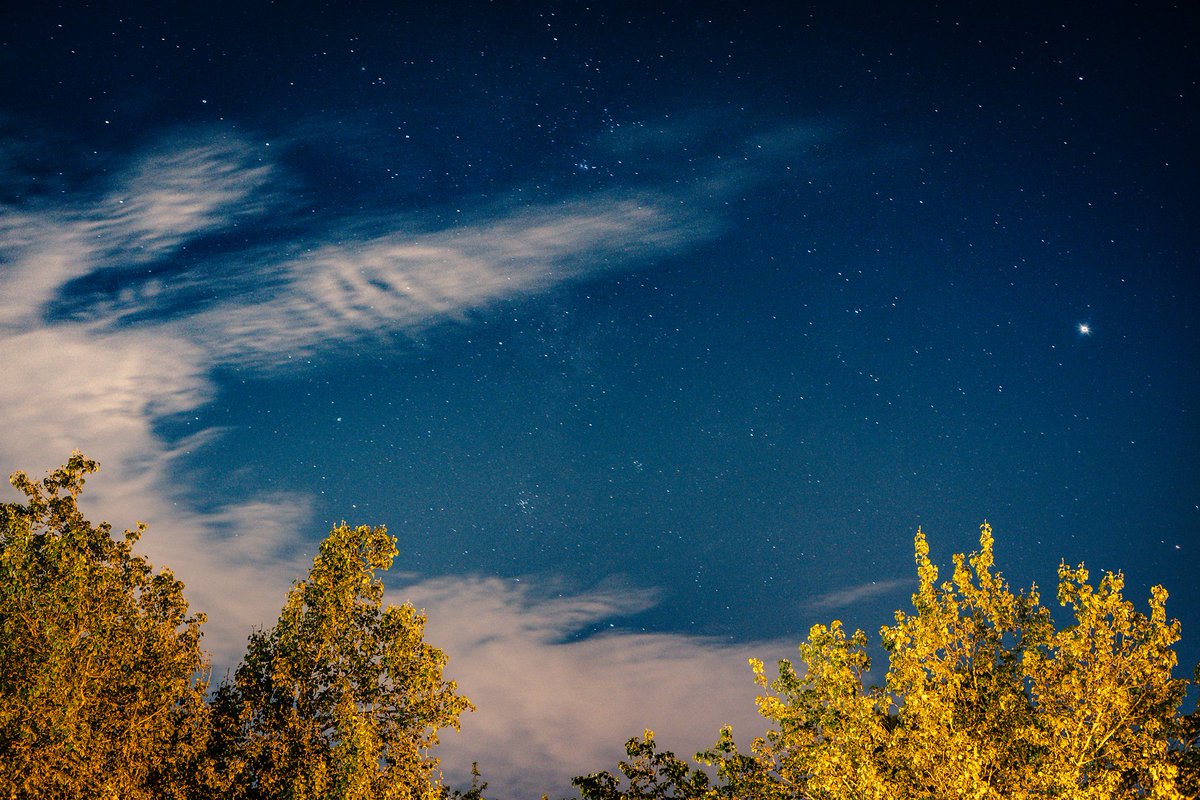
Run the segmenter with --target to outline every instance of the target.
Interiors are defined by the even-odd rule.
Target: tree
[[[752,662],[758,683],[767,691],[758,701],[760,712],[774,728],[753,742],[750,753],[740,753],[728,732],[702,759],[717,766],[725,786],[753,787],[734,796],[805,798],[1059,798],[1182,797],[1195,785],[1195,718],[1179,717],[1187,682],[1173,677],[1180,624],[1165,617],[1166,590],[1153,587],[1148,617],[1123,598],[1124,576],[1108,572],[1094,587],[1084,567],[1059,566],[1059,602],[1072,611],[1074,623],[1058,630],[1034,587],[1015,595],[994,567],[992,530],[982,525],[979,552],[954,557],[953,580],[939,584],[924,534],[918,531],[915,542],[918,582],[913,615],[897,611],[894,625],[880,629],[889,664],[883,687],[864,687],[863,679],[871,668],[862,631],[847,636],[840,623],[815,626],[800,650],[804,672],[782,660],[777,680],[769,681],[760,662]]]
[[[206,774],[197,759],[206,744],[208,725],[204,658],[199,646],[202,614],[189,615],[182,584],[166,568],[156,573],[148,561],[132,551],[144,528],[143,524],[115,539],[107,522],[93,527],[79,511],[77,500],[87,476],[99,466],[76,451],[66,464],[38,483],[19,471],[10,477],[11,484],[26,496],[25,503],[0,503],[0,798],[136,798],[181,797]]]
[[[247,652],[232,681],[220,687],[215,702],[216,728],[213,751],[222,772],[230,778],[232,797],[307,799],[434,798],[442,796],[437,759],[428,754],[443,727],[458,728],[459,714],[474,707],[441,677],[447,656],[423,641],[425,617],[409,604],[382,608],[383,585],[374,572],[389,569],[396,552],[395,540],[382,528],[342,526],[335,527],[322,544],[307,579],[294,585],[275,627],[251,635]]]
[[[1165,617],[1166,590],[1153,587],[1147,616],[1122,597],[1123,575],[1109,572],[1094,586],[1085,568],[1060,565],[1058,600],[1072,615],[1073,623],[1059,629],[1035,588],[1015,594],[994,567],[992,529],[983,523],[978,553],[955,556],[952,580],[940,584],[924,533],[918,530],[915,541],[918,588],[913,597],[914,613],[899,612],[880,632],[889,663],[882,687],[865,684],[871,669],[866,633],[847,633],[839,621],[813,627],[800,649],[801,670],[785,659],[772,681],[760,660],[750,662],[762,691],[757,707],[772,727],[742,752],[726,727],[715,746],[696,759],[717,769],[713,783],[669,753],[656,753],[651,736],[626,744],[631,761],[620,764],[629,788],[607,771],[575,779],[584,800],[665,800],[733,798],[763,800],[928,800],[932,798],[1065,798],[1070,800],[1195,797],[1200,790],[1200,711],[1183,718],[1178,713],[1188,682],[1173,677],[1180,624]]]
[[[602,772],[574,778],[571,783],[578,788],[583,800],[695,800],[706,796],[709,791],[709,778],[703,771],[695,769],[669,751],[659,751],[652,731],[645,730],[641,739],[635,737],[628,740],[625,747],[629,761],[620,762],[618,767],[628,783],[628,788],[622,789],[618,778],[610,773]]]

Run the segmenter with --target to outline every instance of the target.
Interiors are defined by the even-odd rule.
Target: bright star
[[[1090,335],[1090,327],[1087,323],[1082,323],[1078,325],[1079,334],[1084,335]]]

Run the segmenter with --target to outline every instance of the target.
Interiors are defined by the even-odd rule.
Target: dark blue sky
[[[837,616],[873,632],[912,592],[912,532],[923,526],[940,561],[974,546],[984,518],[996,526],[998,563],[1015,585],[1052,585],[1059,560],[1124,571],[1139,604],[1161,582],[1184,629],[1181,674],[1200,659],[1197,266],[1197,28],[1182,4],[1132,4],[1107,15],[1086,4],[796,4],[786,11],[690,3],[541,3],[443,4],[40,4],[4,11],[0,36],[0,345],[11,424],[0,436],[6,469],[46,470],[79,446],[105,466],[96,488],[97,513],[120,525],[149,517],[155,558],[176,568],[211,619],[208,636],[219,664],[232,662],[249,625],[269,621],[330,523],[385,523],[401,540],[396,590],[428,601],[432,636],[439,614],[543,633],[512,644],[563,665],[564,686],[657,689],[628,664],[672,664],[686,687],[757,646],[795,645],[811,624]],[[502,793],[604,766],[587,760],[645,726],[637,698],[560,746],[573,763],[524,767],[501,733],[469,739]],[[480,648],[447,632],[447,647],[481,713],[512,693],[557,743],[549,688],[469,684]],[[711,739],[716,729],[676,708],[654,724]]]

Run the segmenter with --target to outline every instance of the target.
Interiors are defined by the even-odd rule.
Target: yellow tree
[[[76,504],[87,474],[95,472],[98,464],[75,452],[66,464],[38,483],[19,471],[9,481],[26,496],[25,502],[0,504],[0,798],[179,798],[208,775],[196,758],[206,745],[208,722],[203,672],[206,666],[199,644],[202,615],[189,615],[182,584],[168,570],[154,571],[146,559],[132,552],[143,525],[115,539],[108,524],[91,525]]]
[[[294,585],[275,628],[251,635],[247,654],[231,682],[221,687],[215,702],[216,726],[214,753],[235,797],[356,800],[433,798],[442,795],[437,759],[429,753],[443,727],[457,728],[460,713],[474,707],[442,676],[446,655],[423,641],[425,617],[409,604],[382,608],[383,585],[374,572],[389,569],[396,552],[395,540],[382,528],[342,526],[334,528],[323,543],[306,581]]]
[[[919,590],[912,596],[916,614],[895,613],[895,625],[880,630],[890,660],[885,690],[897,705],[897,718],[887,750],[895,781],[914,797],[947,791],[962,798],[1016,797],[1029,784],[1040,757],[1029,742],[1036,710],[1026,692],[1023,656],[1035,650],[1053,627],[1047,610],[1040,605],[1036,587],[1015,596],[1001,576],[994,571],[992,530],[987,524],[982,525],[979,551],[969,556],[955,555],[952,581],[938,585],[938,568],[931,562],[926,537],[918,530],[915,543]]]
[[[1167,620],[1165,611],[1166,591],[1160,586],[1153,587],[1148,618],[1122,597],[1123,575],[1107,573],[1095,588],[1088,583],[1088,571],[1081,566],[1072,569],[1064,564],[1059,567],[1059,602],[1074,609],[1075,624],[1052,635],[1046,645],[1026,653],[1026,669],[1039,721],[1030,736],[1042,754],[1037,772],[1030,776],[1030,787],[1047,795],[1098,799],[1122,796],[1172,797],[1178,774],[1167,743],[1181,731],[1175,712],[1182,698],[1183,682],[1171,679],[1176,660],[1172,645],[1180,638],[1179,622]]]
[[[734,771],[726,758],[722,760],[723,772],[729,776],[731,784],[744,783],[749,776],[764,776],[776,784],[784,797],[814,796],[855,797],[864,800],[891,800],[886,775],[880,775],[881,764],[876,756],[888,741],[887,697],[877,689],[864,689],[863,679],[870,666],[866,636],[859,630],[848,638],[841,623],[835,620],[830,626],[814,625],[808,640],[799,647],[805,669],[798,673],[788,661],[779,663],[779,677],[772,686],[778,693],[759,697],[759,712],[779,726],[753,742],[752,751],[758,771],[740,763]],[[761,661],[754,659],[750,661],[760,688],[772,689]],[[733,744],[728,731],[723,734],[723,749],[731,752]]]
[[[915,544],[918,581],[913,613],[896,612],[895,624],[880,629],[889,664],[883,688],[864,687],[863,678],[870,668],[863,632],[846,635],[840,623],[814,627],[800,650],[804,671],[780,661],[779,678],[768,682],[760,662],[751,661],[764,692],[757,704],[773,728],[742,754],[727,729],[714,749],[698,757],[717,766],[722,783],[709,796],[845,799],[870,798],[1067,798],[1074,800],[1135,797],[1178,798],[1193,796],[1197,785],[1197,717],[1178,714],[1188,681],[1173,678],[1180,624],[1165,617],[1166,590],[1153,587],[1147,616],[1122,597],[1123,576],[1109,572],[1093,587],[1083,567],[1059,567],[1059,601],[1072,612],[1074,622],[1058,630],[1035,589],[1015,594],[994,567],[992,530],[985,522],[976,554],[955,556],[952,580],[940,583],[924,534],[918,531]]]

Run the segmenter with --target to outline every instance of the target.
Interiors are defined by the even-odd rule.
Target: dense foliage
[[[627,744],[630,760],[619,765],[628,788],[609,772],[575,779],[585,800],[632,798],[820,798],[824,800],[903,800],[923,798],[1068,798],[1072,800],[1197,797],[1200,786],[1197,759],[1198,714],[1179,715],[1188,682],[1173,677],[1180,624],[1165,617],[1166,590],[1153,587],[1147,616],[1122,597],[1123,575],[1109,573],[1093,586],[1084,567],[1059,566],[1059,603],[1072,612],[1073,623],[1058,629],[1035,589],[1014,594],[994,568],[992,530],[984,523],[978,553],[955,556],[952,580],[940,583],[923,533],[916,535],[918,590],[913,596],[915,613],[896,612],[895,624],[880,629],[889,664],[883,687],[863,684],[871,666],[864,632],[847,634],[840,622],[814,626],[800,649],[802,671],[782,660],[777,679],[769,680],[761,661],[750,662],[763,693],[757,706],[772,728],[742,752],[727,728],[711,750],[696,757],[717,771],[714,783],[670,754],[656,751],[651,734]]]
[[[246,655],[231,679],[209,694],[206,659],[199,646],[203,615],[189,613],[181,582],[133,552],[143,526],[115,537],[107,524],[93,525],[81,515],[76,500],[95,464],[78,453],[39,483],[18,472],[10,479],[26,501],[0,504],[0,800],[36,798],[165,798],[481,800],[486,786],[478,776],[466,792],[445,789],[431,748],[471,705],[443,675],[447,656],[424,641],[424,616],[409,604],[383,607],[383,585],[376,574],[391,567],[396,542],[383,528],[336,526],[323,543],[306,580],[294,584],[275,627],[251,634]],[[753,800],[916,800],[920,798],[1179,798],[1200,796],[1200,713],[1180,714],[1188,682],[1173,677],[1180,624],[1165,615],[1166,590],[1154,586],[1146,615],[1123,597],[1124,576],[1108,572],[1094,585],[1084,567],[1059,566],[1058,599],[1072,620],[1059,628],[1034,587],[1015,594],[994,567],[992,530],[983,524],[978,553],[955,556],[951,579],[941,583],[923,532],[916,535],[917,588],[911,613],[900,612],[879,632],[889,660],[882,687],[865,683],[872,667],[863,631],[847,633],[840,622],[814,626],[800,649],[801,669],[784,659],[772,680],[759,660],[750,662],[762,692],[757,704],[770,729],[742,751],[727,728],[695,765],[658,748],[651,731],[629,741],[617,775],[603,771],[574,779],[583,800],[668,800],[734,798]]]
[[[81,515],[76,502],[86,477],[97,465],[77,454],[39,483],[18,472],[10,480],[27,502],[0,504],[0,798],[149,798],[182,796],[193,776],[200,774],[195,762],[206,743],[208,723],[203,658],[199,645],[202,615],[189,615],[182,584],[166,569],[155,573],[148,562],[132,550],[142,531],[141,526],[114,539],[108,525],[93,526]]]
[[[429,754],[441,727],[457,727],[459,713],[472,707],[442,675],[446,655],[423,642],[424,617],[410,605],[382,607],[383,586],[374,573],[389,567],[396,553],[395,540],[380,528],[338,526],[323,543],[307,580],[293,586],[277,625],[251,635],[247,654],[232,679],[209,697],[205,661],[199,646],[202,615],[189,615],[182,584],[166,569],[157,572],[132,550],[143,527],[114,538],[108,525],[93,526],[80,514],[76,499],[95,463],[78,454],[38,484],[19,472],[10,480],[27,502],[0,504],[0,798],[268,798],[412,799],[444,796],[436,759]],[[478,785],[465,796],[478,797]]]
[[[294,586],[275,628],[251,636],[247,654],[231,682],[220,687],[214,704],[216,739],[222,772],[230,777],[230,797],[368,800],[416,800],[440,795],[436,759],[428,754],[441,727],[458,727],[458,716],[472,705],[455,691],[455,683],[441,680],[446,656],[423,641],[424,617],[409,604],[381,608],[384,587],[373,572],[388,569],[396,553],[395,540],[381,528],[342,526],[334,528],[321,546],[307,580]]]

